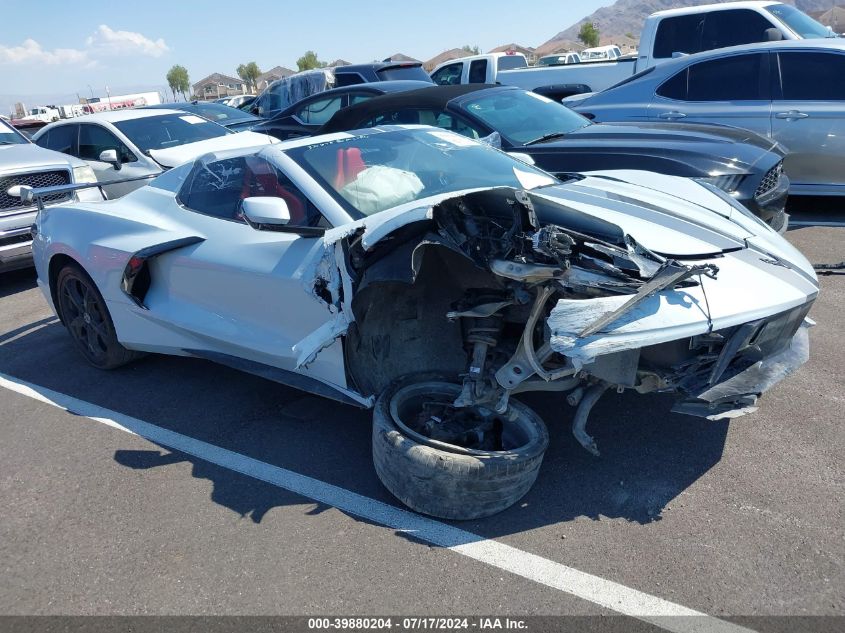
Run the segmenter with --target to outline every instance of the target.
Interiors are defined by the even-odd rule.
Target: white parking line
[[[52,390],[0,373],[0,386],[17,393],[193,456],[228,469],[269,483],[324,504],[413,536],[419,539],[593,603],[612,611],[649,622],[661,628],[679,633],[738,633],[750,630],[651,595],[507,545],[321,481],[246,456]]]

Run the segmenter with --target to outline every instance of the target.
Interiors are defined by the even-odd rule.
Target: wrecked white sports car
[[[563,182],[499,151],[445,131],[426,127],[382,127],[206,156],[167,173],[121,200],[53,206],[38,213],[34,251],[40,286],[81,353],[97,368],[114,368],[146,352],[202,357],[346,403],[374,408],[373,455],[378,476],[396,497],[415,510],[440,517],[466,519],[494,514],[518,500],[533,485],[549,438],[543,422],[513,395],[530,390],[558,391],[575,410],[572,430],[579,443],[597,456],[599,450],[585,429],[590,409],[606,389],[678,393],[677,412],[716,418],[751,412],[759,395],[808,359],[807,313],[819,290],[812,267],[798,251],[721,191],[689,180],[636,171],[577,175]]]

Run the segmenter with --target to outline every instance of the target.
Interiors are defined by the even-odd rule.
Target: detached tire
[[[375,470],[383,485],[401,502],[417,512],[445,519],[466,520],[490,516],[511,506],[527,493],[536,480],[543,457],[549,441],[547,429],[538,415],[525,405],[512,400],[503,418],[507,418],[502,431],[504,450],[485,450],[471,449],[430,439],[410,429],[400,418],[411,415],[422,398],[454,402],[461,390],[461,386],[429,375],[404,377],[390,385],[379,397],[374,408],[372,447]]]

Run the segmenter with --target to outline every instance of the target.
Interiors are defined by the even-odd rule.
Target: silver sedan
[[[120,197],[145,184],[146,179],[209,152],[257,146],[277,142],[268,136],[247,131],[237,133],[197,115],[178,110],[156,109],[129,109],[103,112],[52,123],[34,135],[33,140],[39,146],[76,157],[88,163],[109,199]]]
[[[566,101],[575,110],[597,121],[641,121],[646,120],[714,123],[746,128],[782,143],[789,152],[785,161],[785,170],[791,181],[790,193],[801,195],[845,195],[845,171],[842,167],[845,149],[845,45],[841,39],[826,41],[786,41],[738,46],[691,55],[646,70],[600,93]]]

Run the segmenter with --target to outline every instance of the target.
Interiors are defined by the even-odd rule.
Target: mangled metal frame
[[[450,197],[430,207],[414,209],[383,224],[371,234],[358,224],[330,231],[324,236],[326,248],[305,277],[314,296],[325,302],[333,318],[296,345],[299,369],[313,360],[320,350],[347,334],[356,319],[352,300],[367,272],[367,259],[380,250],[388,250],[406,284],[415,284],[425,249],[443,249],[462,256],[491,277],[500,292],[469,292],[442,314],[443,322],[461,322],[466,363],[460,374],[464,385],[455,407],[477,406],[503,414],[511,394],[533,390],[568,392],[567,401],[577,407],[572,427],[573,435],[584,448],[598,456],[597,446],[585,429],[590,410],[607,389],[634,389],[639,392],[678,391],[684,395],[674,411],[713,419],[733,417],[752,411],[756,396],[807,360],[806,314],[810,304],[781,315],[714,332],[704,283],[718,278],[719,268],[711,263],[686,263],[653,253],[625,234],[621,243],[612,243],[556,224],[540,225],[533,204],[543,196],[508,187]],[[684,362],[663,362],[653,367],[641,361],[641,351],[679,340],[690,341]],[[674,299],[701,311],[694,333],[687,327],[682,336],[664,327]],[[758,341],[767,328],[777,329],[779,335],[763,353]],[[394,234],[409,224],[420,227],[411,236],[397,241]],[[523,324],[520,332],[503,337],[504,325]],[[700,288],[704,302],[686,292],[691,288]],[[377,393],[365,394],[368,404]]]

